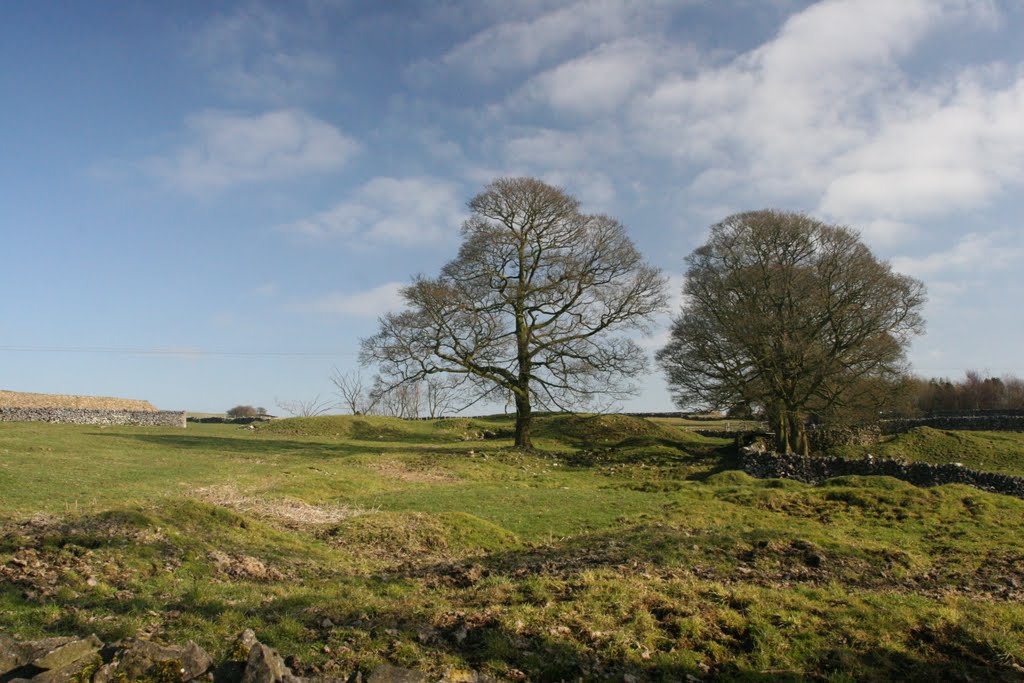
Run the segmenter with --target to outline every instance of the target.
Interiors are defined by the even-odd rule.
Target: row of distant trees
[[[278,400],[275,405],[287,415],[309,417],[340,409],[352,415],[378,415],[412,419],[422,417],[435,418],[453,414],[464,408],[467,398],[459,384],[446,378],[433,377],[416,382],[389,386],[378,376],[368,380],[359,370],[344,372],[334,369],[330,379],[336,390],[335,397],[323,399],[319,396],[303,401]],[[963,379],[904,377],[894,383],[876,386],[876,392],[886,394],[886,399],[868,404],[886,408],[891,413],[906,416],[915,416],[929,413],[1010,410],[1024,410],[1024,379],[1008,374],[1001,377],[987,376],[976,370],[967,370]],[[265,408],[239,404],[226,412],[229,417],[257,417],[269,415]],[[846,422],[869,420],[876,416],[875,412],[853,411],[844,416]],[[738,406],[732,414],[750,417],[765,417]]]
[[[436,418],[459,411],[464,407],[461,382],[450,377],[432,376],[414,381],[389,384],[379,376],[369,380],[359,371],[340,372],[336,368],[330,377],[340,400],[339,406],[354,415],[377,415],[407,418],[427,417]]]
[[[281,414],[299,417],[313,417],[339,410],[345,411],[353,415],[377,415],[412,419],[422,417],[436,418],[451,414],[467,407],[459,400],[464,397],[460,390],[460,382],[446,377],[433,377],[411,382],[388,384],[379,375],[369,380],[359,371],[342,372],[335,368],[330,378],[336,390],[335,394],[326,398],[319,395],[309,399],[295,400],[275,399],[275,404]],[[247,405],[238,405],[225,412],[229,418],[268,416],[266,408]]]
[[[968,370],[962,380],[913,378],[906,382],[911,405],[918,412],[924,413],[937,412],[962,412],[980,410],[1024,410],[1024,380],[1011,374],[1000,377],[985,377],[976,370]]]

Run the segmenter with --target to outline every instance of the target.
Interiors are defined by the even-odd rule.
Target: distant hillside
[[[89,396],[57,395],[17,392],[0,390],[0,408],[66,408],[100,410],[157,411],[155,407],[147,401],[141,400]]]

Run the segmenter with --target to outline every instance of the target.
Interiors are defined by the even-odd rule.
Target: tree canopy
[[[685,407],[760,409],[770,420],[781,450],[807,452],[805,425],[808,414],[838,414],[857,403],[884,399],[884,386],[905,373],[905,350],[912,336],[924,330],[920,310],[926,298],[923,283],[892,271],[891,266],[878,260],[851,229],[824,223],[802,214],[765,210],[733,215],[712,227],[707,242],[688,256],[683,308],[672,324],[669,343],[656,354],[678,405]]]
[[[362,341],[362,362],[377,365],[383,377],[396,384],[415,381],[443,372],[462,380],[462,389],[475,399],[488,398],[513,402],[516,410],[516,446],[530,447],[530,418],[535,408],[564,410],[601,397],[623,398],[634,390],[632,380],[646,368],[645,354],[633,340],[615,333],[635,328],[641,329],[666,305],[665,278],[641,257],[620,222],[608,216],[581,213],[579,202],[562,190],[532,178],[500,178],[468,202],[471,215],[462,228],[462,243],[457,256],[435,277],[418,276],[401,292],[407,309],[381,317],[379,333]]]

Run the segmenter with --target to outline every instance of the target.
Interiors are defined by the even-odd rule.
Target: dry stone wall
[[[958,464],[934,464],[919,462],[912,463],[870,456],[862,459],[850,459],[792,454],[786,455],[746,448],[740,454],[741,469],[752,476],[759,478],[788,478],[812,484],[818,484],[833,477],[853,475],[889,476],[903,480],[918,486],[928,487],[954,483],[967,485],[983,490],[1024,498],[1024,477],[973,470]]]
[[[1001,415],[953,415],[908,419],[899,419],[881,420],[880,425],[883,432],[887,434],[903,433],[917,427],[924,426],[943,430],[998,431],[1024,432],[1024,415],[1003,414]]]
[[[144,411],[122,410],[104,410],[64,408],[28,407],[0,407],[0,422],[40,422],[97,425],[131,425],[135,426],[186,427],[186,411]]]

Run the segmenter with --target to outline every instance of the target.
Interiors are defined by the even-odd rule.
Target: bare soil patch
[[[368,468],[386,477],[407,483],[452,483],[460,480],[455,476],[447,471],[426,465],[422,466],[417,466],[394,459],[387,459],[368,464]]]

